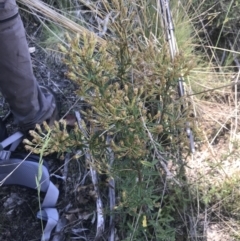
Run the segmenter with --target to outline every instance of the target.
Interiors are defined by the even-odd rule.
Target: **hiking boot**
[[[50,127],[54,125],[54,121],[58,121],[60,119],[59,116],[60,102],[59,102],[55,92],[54,92],[49,88],[45,86],[40,86],[41,91],[42,91],[45,96],[52,95],[54,98],[56,107],[55,108],[53,112],[51,117],[49,119],[45,120]]]
[[[54,109],[53,112],[49,118],[44,120],[38,123],[42,126],[43,121],[45,121],[50,127],[54,125],[54,121],[58,121],[59,119],[59,115],[60,103],[56,95],[52,90],[45,86],[39,86],[40,89],[44,96],[45,96],[48,98],[50,95],[53,100],[53,101],[52,105]],[[3,122],[6,123],[11,123],[14,125],[16,124],[14,118],[12,111],[10,110],[3,119]],[[33,123],[27,127],[25,126],[18,126],[20,127],[20,131],[24,133],[28,133],[29,130],[31,130],[35,129],[35,126],[37,123],[35,124]]]

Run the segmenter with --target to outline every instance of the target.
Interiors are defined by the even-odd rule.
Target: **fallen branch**
[[[110,177],[109,180],[109,198],[110,208],[110,212],[113,212],[115,207],[115,202],[116,198],[115,191],[115,181],[113,177]],[[110,234],[108,238],[108,241],[114,241],[115,239],[115,226],[113,213],[111,213],[110,216],[109,227],[110,225]],[[109,165],[109,169],[110,169],[114,161],[114,154],[113,150],[109,147],[107,149],[108,153]],[[108,146],[110,146],[111,137],[107,137],[107,141],[106,141]]]
[[[97,229],[95,239],[98,240],[100,239],[104,231],[105,227],[105,222],[103,214],[103,204],[100,195],[98,180],[98,175],[96,171],[90,163],[90,170],[92,181],[94,188],[94,190],[97,196],[96,204],[97,214]],[[82,124],[82,119],[80,113],[77,111],[75,111],[75,115],[77,120],[78,125],[80,129],[86,138],[88,137],[87,133],[84,128]],[[90,161],[88,162],[94,164],[94,159],[91,154],[89,148],[86,148],[85,154],[86,160]]]

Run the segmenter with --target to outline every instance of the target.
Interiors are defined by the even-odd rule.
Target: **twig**
[[[81,122],[82,122],[81,116],[79,111],[75,111],[75,115],[79,129],[80,129],[86,138],[87,138],[88,135],[84,127],[83,127]]]
[[[63,175],[65,178],[65,182],[67,180],[68,172],[68,164],[70,159],[70,155],[71,154],[67,153],[65,158],[63,171]]]
[[[109,12],[103,20],[97,16],[95,17],[97,21],[98,25],[99,33],[97,34],[101,37],[105,35],[108,29],[108,26],[109,20],[111,16],[111,11],[110,14]],[[102,25],[102,31],[100,31],[100,25]]]
[[[239,84],[235,82],[225,85],[223,85],[219,87],[214,88],[210,88],[210,89],[195,93],[186,95],[186,97],[190,97],[196,95],[203,94],[208,92],[212,92],[219,89],[223,89],[224,88],[234,86]]]
[[[168,179],[172,179],[175,183],[181,187],[182,186],[179,182],[179,181],[176,180],[173,175],[169,170],[166,164],[164,163],[168,163],[167,162],[164,157],[160,154],[155,144],[155,142],[152,135],[148,129],[144,120],[143,117],[141,117],[143,125],[147,132],[150,140],[154,148],[154,150],[159,161],[159,162],[164,170],[166,174]]]
[[[94,187],[94,191],[96,192],[97,196],[96,204],[97,210],[97,227],[96,238],[97,240],[100,239],[101,236],[104,231],[105,227],[105,223],[103,215],[103,205],[102,201],[100,197],[100,192],[98,186],[98,176],[96,171],[90,164],[90,169],[92,180]],[[90,159],[93,164],[94,162],[94,161],[91,156],[89,152],[88,154],[87,154]]]
[[[223,50],[222,58],[221,59],[220,66],[222,66],[223,65],[226,58],[226,50]]]
[[[237,60],[236,52],[234,50],[233,45],[229,39],[228,38],[228,42],[232,51],[234,52],[232,52],[234,59],[234,61],[236,65],[237,66],[239,71],[240,71],[240,63],[238,59]]]
[[[66,188],[64,188],[65,192],[65,198],[67,195],[67,183],[68,169],[68,164],[70,159],[70,155],[68,152],[65,157],[65,159],[63,169],[63,177],[65,177],[65,183],[64,187]]]
[[[109,195],[110,211],[113,212],[114,210],[116,197],[115,192],[115,181],[113,177],[110,177],[109,182]],[[108,241],[114,241],[115,239],[115,226],[113,213],[111,213],[110,216],[110,224],[109,222],[110,230],[110,234],[108,238]],[[106,141],[108,146],[107,149],[108,153],[109,165],[109,169],[110,169],[114,161],[114,154],[113,150],[109,147],[110,145],[111,138],[108,136]]]
[[[103,204],[100,195],[99,187],[98,182],[98,176],[96,170],[95,171],[92,165],[90,165],[90,170],[92,181],[94,188],[94,190],[97,196],[96,204],[97,212],[97,229],[95,238],[96,240],[100,239],[101,236],[104,231],[105,227],[105,222],[103,214]],[[85,137],[86,139],[88,136],[88,135],[82,124],[82,119],[80,113],[77,111],[75,111],[75,116],[77,120],[78,125],[80,129]],[[90,163],[94,163],[95,162],[94,159],[91,154],[89,148],[86,148],[85,156],[87,161],[88,160]]]

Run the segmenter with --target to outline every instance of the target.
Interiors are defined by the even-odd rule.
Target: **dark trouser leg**
[[[54,98],[51,94],[47,96],[44,95],[39,88],[38,84],[33,74],[30,56],[28,48],[24,28],[20,16],[4,21],[3,22],[1,16],[12,17],[12,9],[0,9],[0,89],[7,102],[8,102],[15,119],[18,124],[24,129],[34,128],[36,123],[40,124],[45,120],[50,118],[56,106]],[[15,0],[7,0],[6,2],[11,2],[14,9],[16,9],[16,5]],[[9,16],[7,16],[7,11],[9,11]],[[4,14],[1,14],[2,10]]]

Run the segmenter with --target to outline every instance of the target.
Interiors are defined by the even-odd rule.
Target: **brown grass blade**
[[[99,44],[104,44],[105,40],[101,38],[94,33],[76,23],[70,19],[60,13],[59,13],[45,3],[39,0],[18,0],[18,2],[23,4],[35,12],[37,12],[41,14],[47,18],[60,25],[67,30],[74,33],[79,33],[80,35],[87,34],[85,35],[90,35],[94,34]]]

